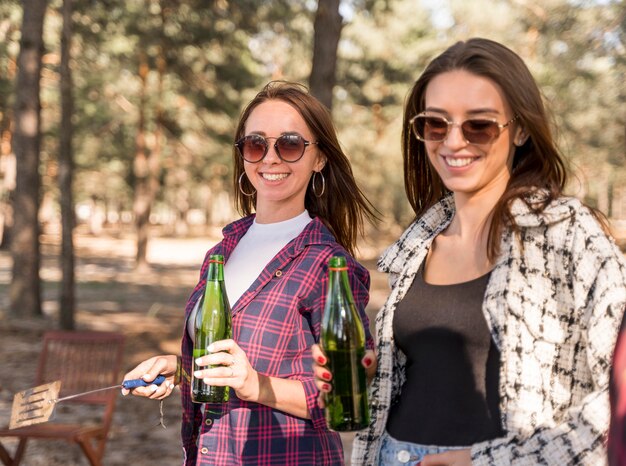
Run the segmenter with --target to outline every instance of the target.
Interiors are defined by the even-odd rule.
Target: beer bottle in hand
[[[327,393],[325,401],[326,407],[325,412],[328,428],[336,431],[351,431],[363,429],[369,424],[369,411],[368,407],[366,373],[361,361],[365,352],[365,333],[361,319],[354,303],[347,272],[346,258],[342,256],[334,256],[328,261],[329,271],[328,289],[323,318],[320,343],[327,358],[330,371],[333,375],[331,392]]]
[[[206,368],[195,365],[195,359],[208,354],[208,346],[215,341],[232,338],[231,321],[231,311],[226,292],[224,281],[224,259],[222,255],[210,255],[205,291],[197,312],[194,324],[195,332],[195,339],[193,351],[193,371]],[[201,379],[195,378],[192,373],[191,392],[192,401],[198,403],[226,403],[229,398],[229,387],[209,386]]]

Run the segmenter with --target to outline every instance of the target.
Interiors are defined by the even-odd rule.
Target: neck
[[[478,240],[482,243],[486,241],[488,234],[493,209],[504,192],[504,188],[495,187],[490,189],[471,194],[463,193],[454,193],[456,213],[448,229],[449,234],[458,235],[467,239],[474,238]]]
[[[294,208],[282,209],[260,208],[256,211],[256,215],[255,219],[256,223],[263,224],[267,224],[276,223],[292,219],[302,214],[305,210],[304,205],[300,208],[292,209]]]

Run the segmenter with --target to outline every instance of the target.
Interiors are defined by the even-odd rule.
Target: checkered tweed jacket
[[[609,421],[608,381],[611,358],[622,315],[626,306],[626,266],[624,257],[611,239],[606,236],[591,212],[576,199],[563,197],[553,202],[540,214],[536,214],[520,199],[511,206],[520,231],[519,238],[511,231],[505,232],[501,241],[501,254],[491,274],[483,302],[483,313],[500,353],[500,397],[501,423],[506,433],[504,437],[475,444],[471,447],[472,465],[602,465],[606,463],[605,439]],[[392,284],[391,293],[376,319],[378,356],[378,370],[370,388],[372,422],[368,429],[361,431],[354,442],[352,460],[353,465],[377,465],[381,437],[386,425],[389,408],[399,396],[405,377],[405,357],[394,342],[392,323],[395,309],[406,293],[434,238],[447,227],[455,214],[452,197],[442,200],[408,228],[397,242],[385,251],[379,261],[379,270],[389,273]]]

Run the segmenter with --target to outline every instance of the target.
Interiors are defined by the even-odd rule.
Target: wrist
[[[182,357],[178,355],[176,357],[176,366],[174,376],[174,385],[179,385],[183,379],[189,383],[191,379],[189,375],[185,370],[182,363]]]
[[[265,404],[264,401],[269,383],[268,377],[253,370],[249,377],[248,382],[244,385],[250,388],[246,392],[248,393],[238,393],[238,396],[245,401],[253,402],[261,404]]]

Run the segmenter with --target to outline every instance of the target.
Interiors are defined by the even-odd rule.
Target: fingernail
[[[158,388],[158,386],[156,385],[150,385],[150,387],[149,388],[151,392],[156,392]]]
[[[372,359],[369,357],[365,357],[363,360],[364,364],[368,367],[372,364]]]
[[[195,363],[199,365],[201,364],[201,358],[197,358],[196,360],[195,358]]]
[[[213,344],[211,344],[207,347],[207,351],[211,353],[212,351],[213,353]]]
[[[325,391],[330,391],[330,385],[325,383],[322,386],[322,390]]]
[[[319,356],[317,359],[317,361],[318,363],[323,365],[324,363],[325,365],[325,358],[323,356]]]
[[[322,373],[322,378],[326,380],[330,380],[331,378],[331,374],[329,372],[326,372]]]
[[[193,373],[194,377],[200,378],[202,374],[201,375],[201,371],[197,371]]]

